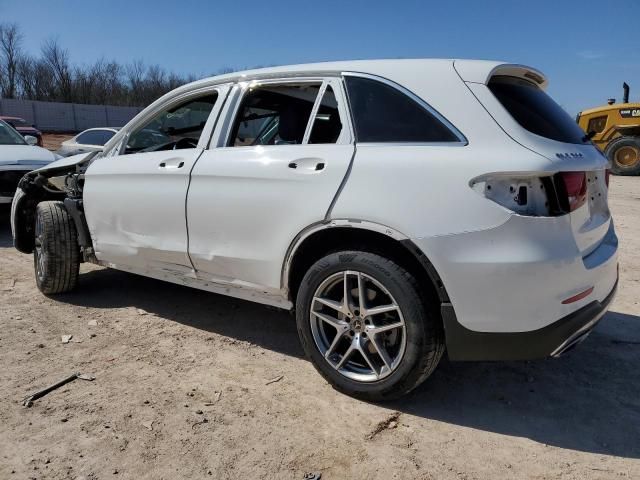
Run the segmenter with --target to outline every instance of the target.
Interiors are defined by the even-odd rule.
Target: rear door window
[[[277,145],[302,144],[307,125],[319,91],[322,83],[308,83],[306,84],[264,85],[251,88],[243,98],[234,123],[228,143],[229,147],[267,145]]]
[[[336,143],[340,135],[343,126],[341,121],[336,97],[332,87],[328,85],[320,101],[313,123],[309,139],[309,144],[327,144]]]
[[[367,78],[355,76],[346,76],[345,79],[351,108],[355,124],[357,142],[415,142],[424,143],[457,142],[461,140],[441,121],[432,113],[400,90],[382,82]]]
[[[576,144],[584,144],[589,142],[581,128],[575,122],[554,100],[535,84],[531,81],[509,76],[494,76],[489,82],[488,87],[493,94],[514,119],[519,124],[528,131],[543,137],[562,142]]]

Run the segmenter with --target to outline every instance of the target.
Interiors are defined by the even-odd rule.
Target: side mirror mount
[[[31,146],[36,146],[38,142],[38,140],[36,137],[29,135],[25,135],[24,138],[27,144]]]

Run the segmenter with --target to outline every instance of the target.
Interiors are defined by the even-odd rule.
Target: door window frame
[[[237,82],[230,90],[227,101],[220,115],[221,121],[217,122],[208,149],[232,149],[255,148],[259,145],[230,146],[228,145],[235,121],[245,96],[252,88],[277,85],[319,83],[320,87],[315,99],[305,130],[302,143],[297,145],[260,145],[261,148],[267,148],[293,146],[308,146],[346,145],[353,144],[355,139],[342,78],[338,76],[306,76],[302,77],[283,77]],[[308,143],[313,125],[323,96],[328,86],[331,86],[335,96],[342,125],[342,129],[338,138],[335,143],[313,144]]]
[[[102,155],[103,157],[125,155],[124,151],[131,133],[136,131],[164,111],[173,108],[190,100],[212,94],[213,92],[217,92],[217,99],[208,117],[195,149],[206,149],[208,145],[218,119],[226,103],[227,98],[233,84],[231,82],[217,85],[203,87],[188,91],[177,95],[160,102],[161,99],[154,104],[138,118],[136,118],[129,124],[123,130],[121,138]],[[138,154],[151,153],[157,152],[138,152]]]

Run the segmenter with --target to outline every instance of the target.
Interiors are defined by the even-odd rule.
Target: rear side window
[[[366,78],[346,75],[345,79],[355,126],[357,142],[456,142],[460,139],[445,125],[436,117],[411,98],[394,87],[378,81]]]
[[[556,102],[534,83],[523,79],[507,76],[494,76],[487,86],[503,106],[520,125],[527,130],[543,137],[567,143],[580,144],[588,143],[583,131],[573,120]]]

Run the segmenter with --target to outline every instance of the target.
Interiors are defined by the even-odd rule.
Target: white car
[[[119,128],[92,128],[83,131],[72,138],[62,142],[57,152],[60,155],[65,157],[82,153],[101,151],[105,144],[118,132]]]
[[[48,150],[35,146],[37,139],[28,135],[24,137],[11,126],[4,121],[0,119],[0,204],[7,204],[11,203],[19,181],[28,172],[46,165],[60,158]]]
[[[79,263],[84,261],[295,311],[302,346],[320,373],[340,391],[370,400],[394,398],[413,389],[432,373],[446,348],[450,360],[511,360],[558,356],[584,339],[608,308],[617,286],[617,240],[607,202],[608,162],[567,114],[545,93],[546,77],[534,68],[500,62],[461,60],[387,60],[328,63],[261,69],[213,77],[178,88],[151,104],[106,144],[102,153],[65,159],[27,175],[13,203],[12,228],[16,249],[35,255],[36,284],[45,295],[70,291],[77,285]]]

